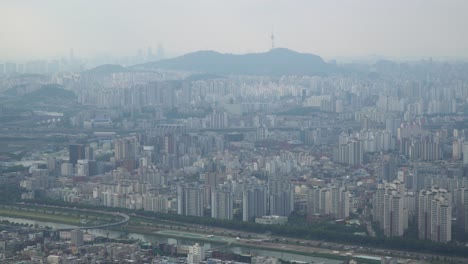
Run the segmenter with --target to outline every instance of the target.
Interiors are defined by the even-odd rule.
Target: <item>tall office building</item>
[[[263,186],[257,186],[244,190],[243,195],[243,221],[252,221],[255,217],[259,217],[263,216],[267,214],[267,189]]]
[[[233,217],[233,197],[231,192],[227,190],[222,190],[216,189],[211,192],[211,214],[212,218],[223,219],[231,220]]]
[[[78,160],[86,159],[85,158],[85,148],[83,144],[73,144],[69,146],[69,163],[73,164],[71,165],[76,165]]]
[[[203,216],[203,204],[204,192],[203,188],[196,186],[182,185],[178,185],[177,190],[178,214],[184,215],[195,216]]]
[[[436,187],[426,189],[419,191],[418,204],[418,229],[419,239],[425,239],[440,242],[447,242],[451,241],[451,224],[452,214],[451,216],[452,208],[450,202],[450,194],[444,189]]]

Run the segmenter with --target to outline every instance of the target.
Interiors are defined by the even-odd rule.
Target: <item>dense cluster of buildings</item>
[[[153,212],[270,224],[287,224],[292,213],[302,216],[312,223],[323,221],[339,224],[349,219],[357,219],[371,231],[363,235],[373,235],[374,226],[386,237],[401,237],[416,234],[418,239],[445,243],[457,238],[453,230],[468,231],[468,132],[466,125],[468,89],[466,73],[454,66],[448,79],[441,67],[434,69],[423,78],[418,75],[419,68],[371,69],[386,78],[347,75],[311,76],[200,76],[188,72],[166,71],[90,71],[78,73],[57,73],[46,77],[28,76],[11,78],[10,66],[1,80],[2,93],[14,87],[17,95],[26,94],[47,83],[54,83],[75,94],[79,109],[70,114],[60,116],[61,121],[54,123],[33,123],[35,131],[48,133],[59,129],[67,138],[66,143],[60,142],[53,146],[28,150],[21,160],[8,160],[9,164],[27,164],[28,171],[9,177],[28,191],[22,195],[24,199],[47,197],[67,202]],[[205,258],[202,247],[195,245],[187,249],[188,263],[199,263]],[[76,244],[82,244],[86,240],[83,234],[71,232],[69,237]],[[118,256],[119,249],[108,249]],[[134,254],[130,259],[145,258]]]

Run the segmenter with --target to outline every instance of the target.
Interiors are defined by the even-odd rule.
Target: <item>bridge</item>
[[[97,210],[72,208],[73,211],[78,211],[84,213],[97,213],[105,215],[109,215],[113,217],[121,217],[122,219],[116,222],[92,226],[79,226],[67,228],[60,228],[55,230],[60,231],[83,230],[84,230],[105,228],[117,226],[127,223],[130,219],[130,218],[127,214],[115,212],[109,212]],[[33,205],[39,206],[45,208],[49,208],[52,210],[54,209],[71,210],[71,208],[58,206],[42,205],[35,204],[31,203]],[[18,205],[22,205],[25,203],[15,203]]]
[[[121,225],[129,221],[130,217],[126,214],[120,213],[109,213],[98,211],[91,210],[93,211],[91,212],[97,212],[105,214],[109,214],[113,216],[119,216],[123,218],[123,219],[117,222],[99,225],[93,226],[79,226],[71,228],[65,228],[55,229],[58,231],[63,231],[80,230],[99,229],[117,226]],[[82,211],[92,211],[90,210],[79,210]]]

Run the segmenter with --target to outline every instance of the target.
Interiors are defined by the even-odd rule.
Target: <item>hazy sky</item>
[[[297,0],[229,0],[168,0],[164,1],[152,0],[0,0],[0,60],[34,58],[68,55],[70,48],[74,49],[75,55],[86,57],[100,54],[119,55],[135,55],[139,48],[153,47],[153,53],[159,43],[163,44],[166,51],[172,54],[180,54],[197,50],[214,50],[231,53],[255,52],[268,50],[271,46],[270,35],[273,27],[276,38],[276,45],[300,51],[314,53],[325,57],[379,55],[395,57],[422,56],[443,57],[468,56],[468,0],[462,0]]]

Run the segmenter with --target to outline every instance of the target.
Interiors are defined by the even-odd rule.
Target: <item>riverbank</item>
[[[76,226],[81,226],[81,219],[69,216],[57,215],[45,214],[37,212],[22,211],[0,208],[0,216],[19,218],[23,218],[25,219],[41,221],[57,223],[66,224]]]
[[[268,250],[285,253],[295,254],[319,258],[328,259],[341,260],[343,261],[353,259],[359,263],[374,264],[379,264],[381,261],[350,256],[346,256],[318,251],[325,251],[320,249],[294,245],[263,242],[262,243],[254,244],[254,242],[243,239],[239,239],[215,235],[208,235],[197,233],[169,230],[171,231],[145,227],[135,226],[127,226],[123,228],[126,232],[146,235],[150,234],[152,235],[172,238],[192,240],[198,242],[223,244],[253,249],[264,250]]]
[[[83,209],[56,207],[35,205],[9,204],[0,204],[0,216],[18,218],[64,224],[79,227],[89,227],[116,222],[118,223],[123,221],[118,219],[128,219],[128,216],[124,214],[114,213],[102,213],[90,210],[83,210]]]

